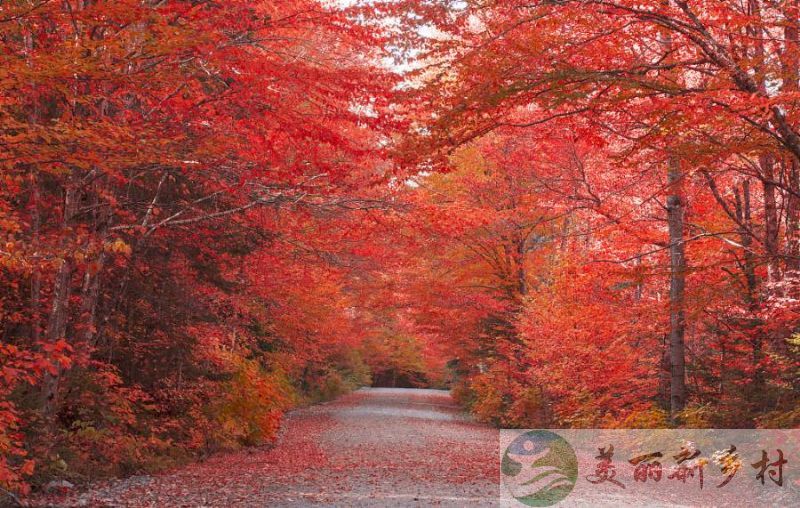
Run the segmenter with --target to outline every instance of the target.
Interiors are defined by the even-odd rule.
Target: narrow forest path
[[[476,423],[464,416],[446,391],[414,389],[362,389],[335,401],[298,410],[288,416],[277,444],[273,449],[250,450],[217,456],[205,462],[192,465],[169,474],[152,477],[136,477],[111,483],[68,499],[66,506],[110,506],[155,507],[179,506],[240,507],[320,505],[325,506],[485,506],[497,503],[499,474],[497,430]]]

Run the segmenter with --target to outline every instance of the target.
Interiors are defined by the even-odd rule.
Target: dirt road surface
[[[361,389],[335,401],[298,410],[288,416],[275,447],[224,454],[164,475],[134,477],[99,485],[88,491],[57,501],[59,506],[190,507],[374,506],[497,506],[499,486],[498,431],[474,422],[464,415],[446,391],[413,389],[376,389]]]

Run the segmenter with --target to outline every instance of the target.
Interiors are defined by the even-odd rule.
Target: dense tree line
[[[405,26],[400,37],[414,51],[406,86],[415,132],[402,155],[425,170],[407,196],[418,215],[416,234],[438,247],[414,251],[407,269],[417,295],[408,305],[437,312],[415,311],[417,329],[460,350],[456,363],[461,381],[459,392],[478,414],[499,424],[522,426],[603,426],[688,425],[734,427],[798,425],[798,286],[800,194],[798,105],[799,59],[797,2],[733,1],[712,2],[599,0],[586,1],[387,3],[383,12]]]
[[[0,5],[0,165],[0,321],[0,484],[16,493],[59,475],[73,480],[152,469],[229,446],[261,443],[274,437],[282,411],[301,400],[332,396],[369,381],[369,368],[359,348],[374,321],[358,299],[358,285],[370,283],[370,257],[361,246],[369,232],[368,213],[391,206],[379,185],[389,177],[380,144],[388,125],[383,114],[392,77],[376,64],[378,44],[371,33],[352,22],[355,14],[312,2],[202,2],[176,1],[14,0]]]

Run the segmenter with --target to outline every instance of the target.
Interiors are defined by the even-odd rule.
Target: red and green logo
[[[501,474],[503,482],[513,497],[524,505],[541,507],[554,505],[568,496],[574,487],[578,476],[578,466],[575,452],[568,442],[556,433],[545,430],[533,430],[519,435],[505,450],[501,464]]]

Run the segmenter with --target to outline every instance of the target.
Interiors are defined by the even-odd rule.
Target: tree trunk
[[[751,248],[753,242],[750,232],[752,230],[751,201],[749,180],[744,180],[740,191],[738,187],[734,188],[736,212],[737,218],[740,225],[740,241],[744,248],[742,268],[745,275],[746,283],[745,301],[751,314],[755,316],[758,301],[757,288],[757,280],[755,270],[755,260]],[[765,380],[764,370],[761,364],[763,357],[763,340],[759,331],[751,329],[758,324],[754,318],[742,323],[748,330],[748,334],[751,338],[753,378],[752,383],[754,393],[761,394]]]
[[[666,204],[669,242],[670,272],[669,317],[670,324],[669,337],[670,416],[674,422],[686,404],[685,331],[686,326],[685,309],[686,261],[684,237],[684,207],[683,177],[679,159],[670,151],[672,147],[667,145],[667,181],[668,187]],[[666,30],[658,36],[661,49],[667,62],[673,58],[673,40],[670,32]],[[668,0],[662,0],[662,5],[669,6]]]
[[[101,273],[105,264],[106,256],[105,252],[101,250],[98,256],[95,260],[92,268],[87,270],[84,277],[81,296],[80,319],[80,328],[78,331],[78,339],[79,347],[86,350],[84,354],[88,355],[91,348],[95,345],[96,329],[96,310],[100,291]]]
[[[40,259],[41,255],[40,228],[41,221],[40,214],[40,203],[39,182],[37,176],[37,170],[32,166],[30,170],[31,200],[30,204],[31,212],[31,219],[32,239],[31,243],[34,257],[31,278],[30,296],[31,302],[31,340],[34,345],[39,343],[41,333],[41,272]]]
[[[742,268],[745,276],[746,284],[745,302],[751,311],[755,311],[757,281],[755,269],[755,261],[752,249],[753,240],[751,235],[752,227],[750,182],[746,179],[742,185],[740,190],[738,186],[734,187],[735,205],[736,216],[739,228],[740,243],[744,249]]]
[[[684,236],[684,210],[685,206],[682,187],[682,176],[679,162],[674,156],[670,156],[668,163],[668,177],[669,193],[667,201],[670,263],[670,330],[669,339],[670,361],[670,412],[673,419],[685,408],[686,402],[685,342],[685,287],[687,266],[686,262]]]
[[[516,246],[515,261],[516,265],[518,290],[520,296],[520,300],[524,299],[528,292],[527,278],[525,264],[527,237],[523,232],[518,232],[515,234]]]
[[[776,200],[776,191],[774,169],[774,162],[772,154],[764,154],[759,157],[759,163],[763,177],[764,211],[765,216],[764,219],[765,224],[764,243],[768,275],[768,280],[772,282],[778,281],[781,279],[777,240],[778,242],[779,221]]]
[[[40,229],[41,225],[40,208],[40,193],[38,173],[38,167],[32,163],[29,167],[29,181],[31,188],[30,204],[31,238],[31,244],[34,256],[31,277],[30,297],[31,301],[31,340],[34,345],[38,344],[41,336],[41,254]],[[28,123],[33,126],[40,122],[40,116],[39,99],[33,98],[28,117]],[[28,65],[32,67],[31,58],[34,47],[33,36],[30,32],[25,34],[24,39],[25,48]]]
[[[798,166],[798,160],[790,155],[788,171],[784,171],[788,178],[789,191],[786,215],[786,267],[787,271],[797,272],[800,271],[800,199],[797,197],[800,192],[800,169]]]
[[[782,73],[782,90],[792,93],[796,93],[800,87],[800,55],[798,51],[800,47],[800,30],[798,26],[798,16],[800,12],[797,0],[792,0],[784,6],[784,18],[785,25],[784,32],[785,48],[781,55]],[[788,175],[789,194],[786,215],[787,260],[786,265],[787,270],[796,271],[800,270],[800,200],[797,196],[800,191],[800,174],[797,157],[790,154],[787,162],[788,170],[783,173]]]
[[[53,282],[52,303],[46,333],[46,340],[51,344],[55,343],[65,337],[70,294],[70,285],[73,268],[73,262],[70,250],[70,226],[77,204],[76,188],[70,177],[65,186],[62,225],[61,259]],[[46,374],[42,385],[42,410],[46,417],[52,416],[57,404],[58,387],[60,378],[60,368],[56,374]]]
[[[661,358],[659,363],[658,382],[658,402],[659,406],[665,409],[669,409],[671,404],[670,397],[671,375],[671,364],[668,344],[669,338],[669,334],[664,334],[662,341],[662,349]]]
[[[778,253],[778,244],[779,218],[776,202],[776,192],[774,168],[775,161],[773,155],[769,153],[764,153],[759,156],[759,165],[762,176],[765,214],[764,221],[765,225],[764,244],[769,281],[780,281],[780,267]],[[761,22],[761,6],[759,0],[748,0],[748,12],[755,21],[746,29],[754,44],[749,53],[753,58],[754,83],[759,93],[764,96],[768,95],[764,72],[767,56],[767,52],[763,41],[764,37],[763,28]],[[793,131],[790,127],[786,134],[792,135]]]
[[[104,246],[108,235],[108,230],[112,217],[112,211],[102,205],[98,181],[95,181],[92,193],[92,207],[94,211],[94,228],[96,232],[96,240],[88,242],[86,248],[86,259],[94,258],[87,266],[83,279],[80,304],[80,311],[75,332],[77,353],[81,359],[87,359],[96,343],[97,336],[96,311],[101,287],[103,270],[107,257]]]

